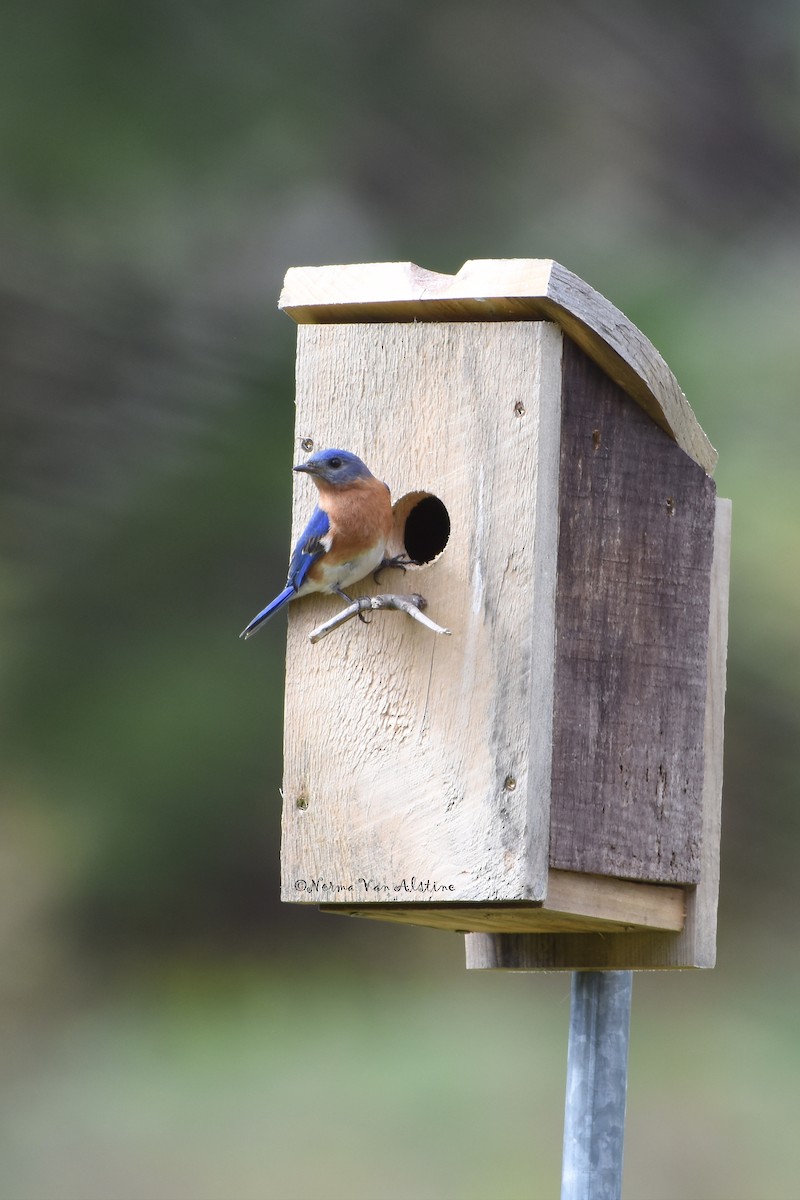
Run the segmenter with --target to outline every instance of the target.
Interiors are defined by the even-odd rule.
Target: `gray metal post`
[[[561,1200],[619,1200],[621,1195],[624,1129],[627,1086],[627,1065],[632,986],[632,971],[576,971],[572,978],[563,1153]]]

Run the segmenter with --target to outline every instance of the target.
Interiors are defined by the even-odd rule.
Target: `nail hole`
[[[437,496],[427,492],[418,491],[409,493],[398,500],[394,506],[394,530],[389,549],[391,554],[404,554],[419,566],[426,565],[436,560],[448,544],[451,528],[449,515],[445,505]]]
[[[313,439],[309,438],[302,438],[300,441],[300,446],[303,452],[310,453],[314,448],[314,443]]]
[[[674,515],[675,509],[675,502],[673,497],[668,497],[666,502],[666,506],[667,512],[670,517]]]
[[[525,415],[526,410],[524,404],[518,400],[514,406],[514,411],[515,415],[520,417]]]
[[[592,433],[593,446],[595,450],[599,449],[601,445],[602,441],[602,435],[600,429],[595,429]]]
[[[301,810],[307,809],[308,805],[308,797],[302,793],[301,795],[297,797],[295,803],[297,808]]]
[[[503,787],[505,791],[511,791],[515,790],[516,786],[516,779],[511,775],[507,775],[504,780]]]

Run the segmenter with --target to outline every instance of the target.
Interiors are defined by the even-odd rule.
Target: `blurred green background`
[[[800,10],[788,1],[691,3],[342,0],[8,1],[0,18],[0,337],[2,808],[0,819],[0,1193],[9,1200],[400,1200],[517,1200],[558,1194],[569,977],[467,975],[459,936],[342,920],[277,904],[283,621],[277,620],[252,644],[237,642],[238,630],[284,580],[289,524],[294,327],[274,306],[289,265],[401,259],[451,273],[470,257],[555,257],[614,301],[663,352],[720,455],[718,489],[735,502],[719,968],[715,972],[635,978],[626,1163],[628,1200],[797,1200],[800,1042],[798,897],[800,646]]]

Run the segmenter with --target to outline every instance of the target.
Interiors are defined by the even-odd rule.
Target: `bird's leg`
[[[418,565],[415,561],[406,555],[401,553],[392,557],[383,559],[373,573],[373,579],[377,585],[379,583],[378,576],[384,569],[401,569],[404,573],[409,565]]]
[[[335,586],[332,590],[346,601],[347,601],[348,605],[354,603],[351,597],[339,587]],[[369,624],[371,619],[368,619],[363,612],[359,612],[358,616],[360,621],[365,624]]]

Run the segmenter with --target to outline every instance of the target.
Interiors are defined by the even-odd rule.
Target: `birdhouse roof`
[[[718,456],[701,427],[669,367],[654,346],[622,312],[580,278],[551,259],[468,260],[455,276],[432,272],[411,263],[378,263],[292,268],[287,272],[278,306],[299,323],[438,321],[469,321],[552,320],[673,438],[676,443],[710,474]]]

